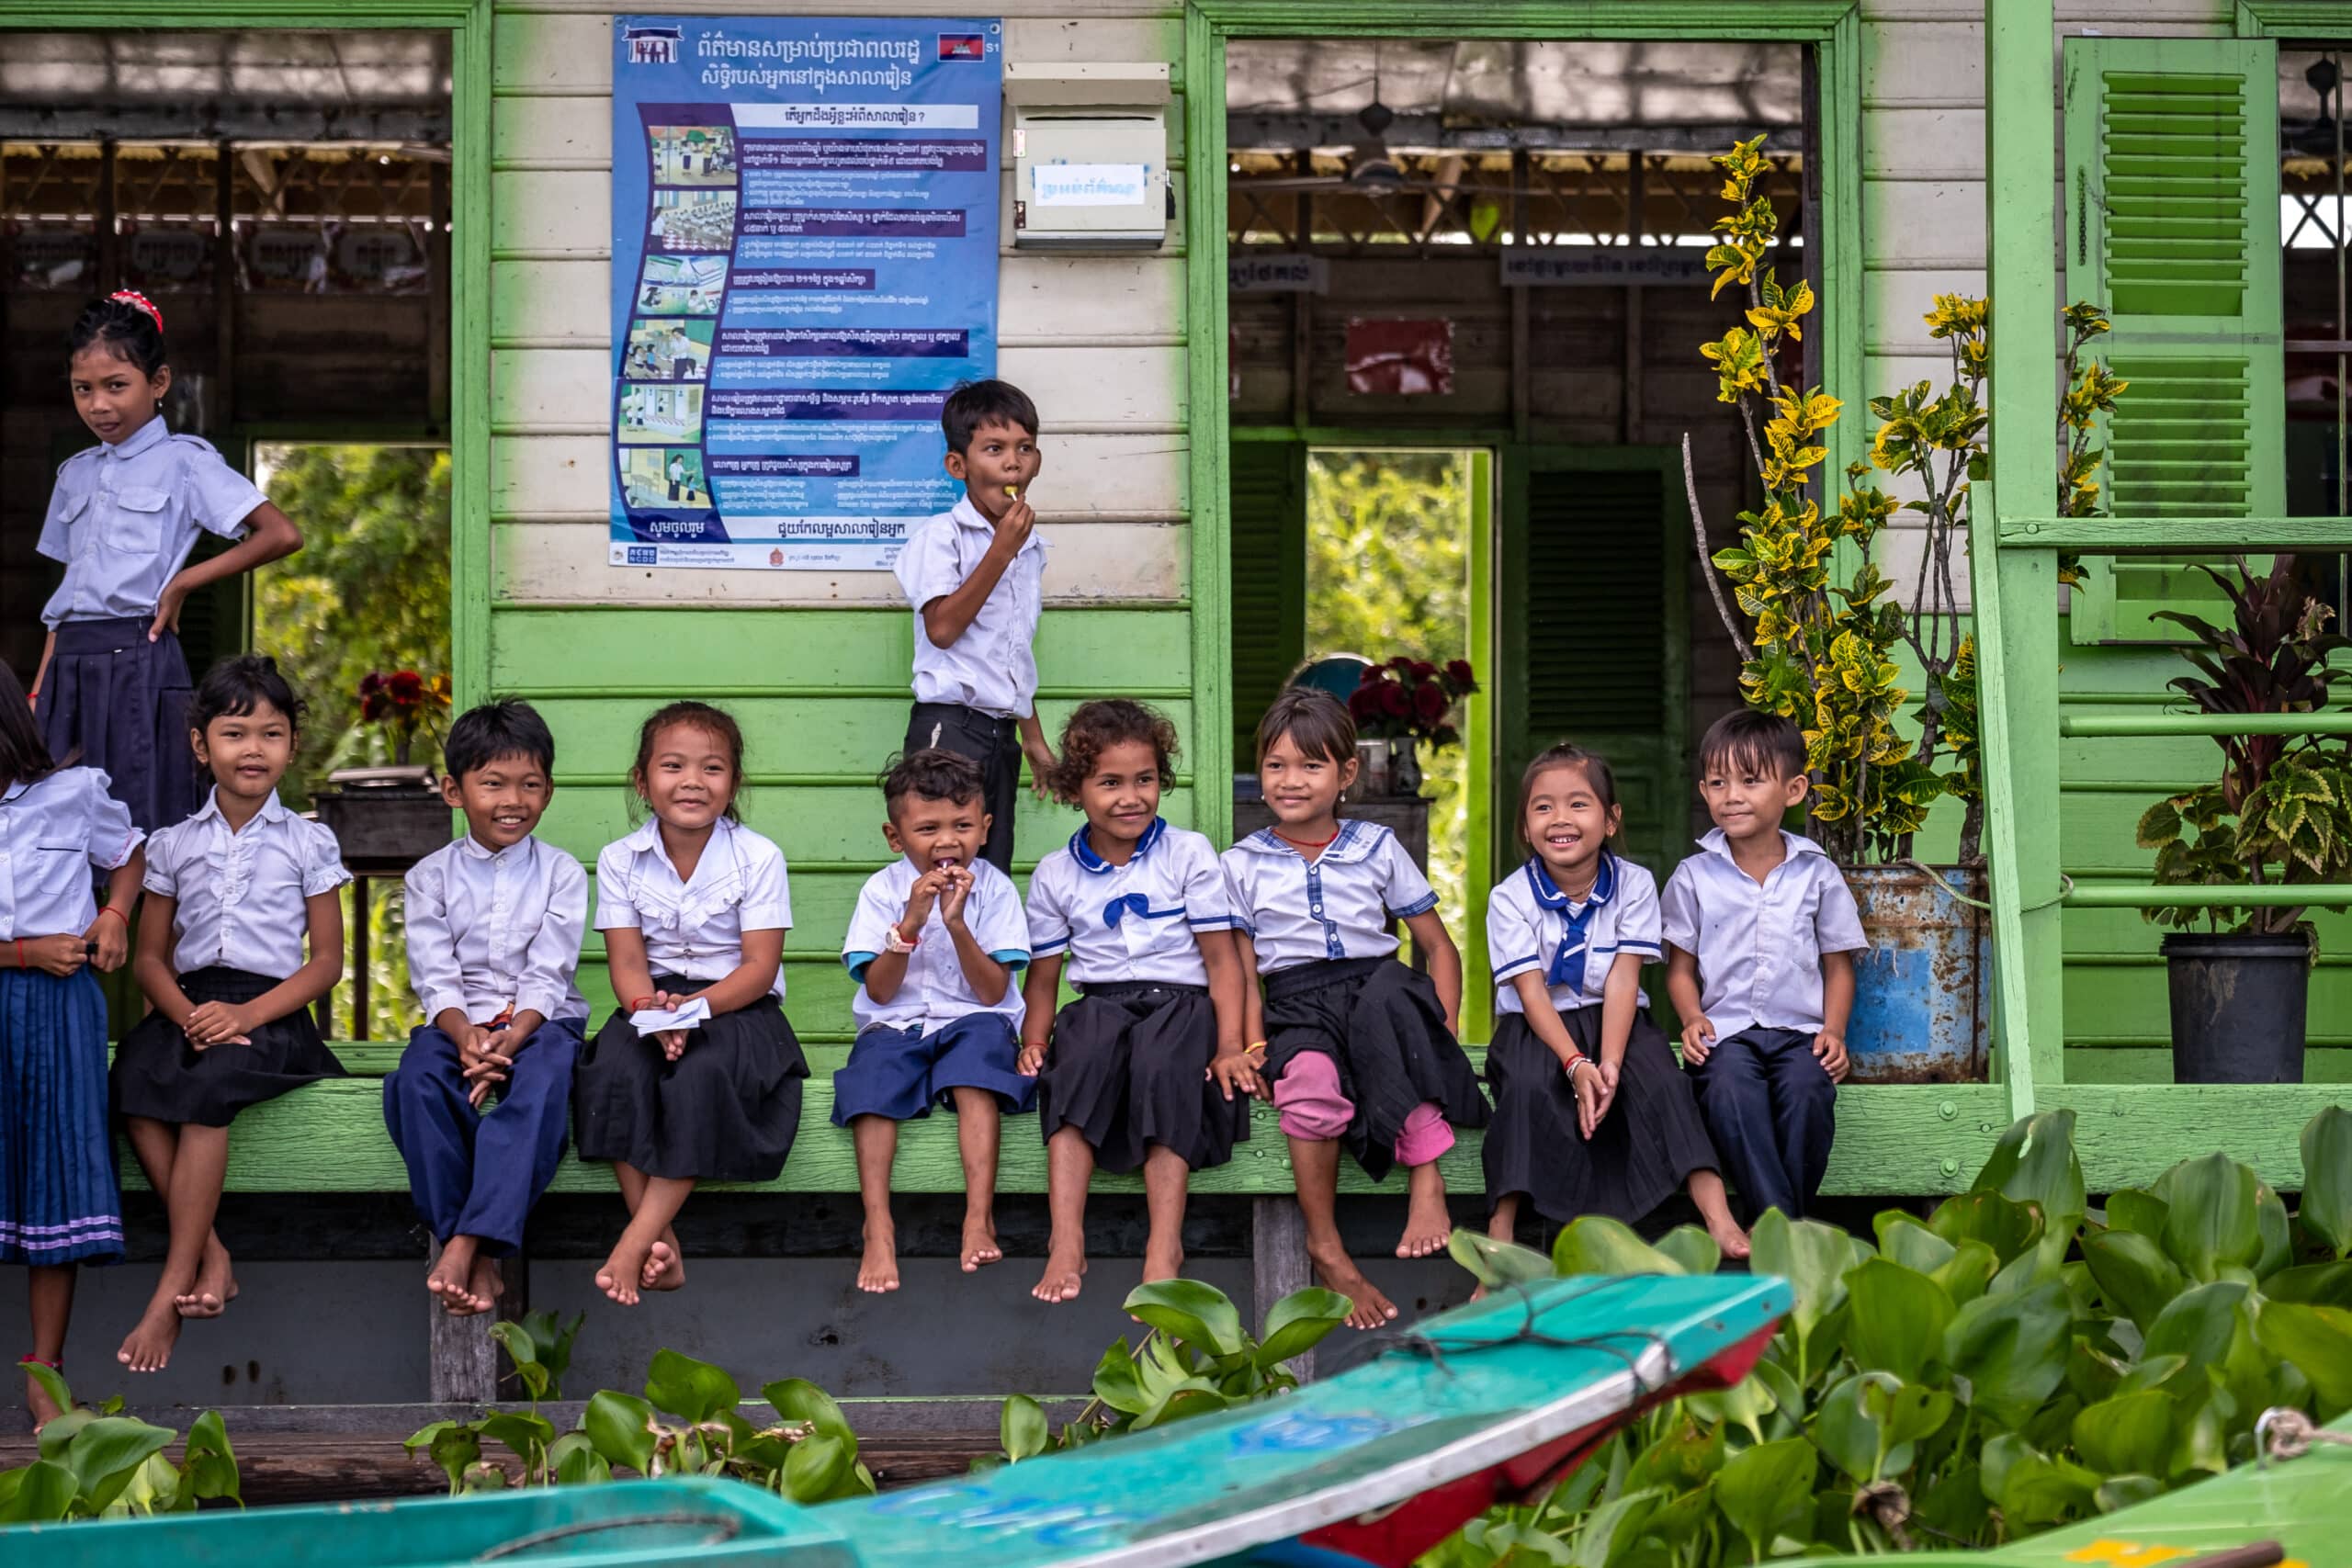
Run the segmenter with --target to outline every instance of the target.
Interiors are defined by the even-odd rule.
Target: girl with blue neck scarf
[[[1519,829],[1532,857],[1492,892],[1487,919],[1499,1021],[1485,1067],[1496,1108],[1482,1149],[1493,1236],[1511,1238],[1524,1197],[1544,1218],[1562,1224],[1589,1213],[1636,1223],[1685,1184],[1724,1257],[1746,1258],[1749,1242],[1730,1213],[1714,1149],[1666,1037],[1647,1015],[1640,967],[1662,960],[1660,905],[1655,878],[1609,847],[1623,824],[1612,773],[1600,755],[1564,743],[1536,757],[1521,779]]]

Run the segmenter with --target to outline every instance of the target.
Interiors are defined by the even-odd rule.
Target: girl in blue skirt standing
[[[170,433],[160,414],[171,381],[161,311],[142,295],[123,289],[86,307],[71,330],[69,376],[77,412],[100,443],[62,464],[36,548],[65,567],[64,579],[41,613],[50,632],[32,692],[41,732],[51,756],[104,770],[140,829],[151,832],[191,816],[204,798],[187,738],[191,680],[175,632],[182,608],[193,592],[299,551],[302,537],[294,525],[201,437]],[[207,561],[187,564],[200,531],[240,541]]]
[[[11,876],[0,880],[0,1260],[26,1264],[32,1345],[21,1362],[60,1371],[79,1262],[119,1259],[124,1236],[108,1119],[106,1002],[89,968],[118,969],[129,955],[129,919],[140,895],[142,834],[96,769],[56,767],[14,673],[0,663],[0,832]],[[28,1371],[25,1396],[38,1426],[60,1412]],[[92,866],[108,874],[107,904],[100,908],[93,896]]]

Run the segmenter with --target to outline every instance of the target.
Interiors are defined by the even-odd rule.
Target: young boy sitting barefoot
[[[419,863],[405,878],[406,942],[412,981],[426,1018],[383,1086],[384,1118],[410,1172],[413,1198],[442,1249],[425,1282],[448,1313],[462,1315],[494,1310],[502,1285],[497,1259],[518,1250],[526,1216],[551,1181],[565,1147],[573,1071],[589,1008],[574,982],[589,909],[587,878],[578,860],[533,836],[552,795],[553,737],[529,705],[509,699],[474,708],[452,724],[446,747],[445,800],[467,818],[467,835]]]
[[[980,856],[991,827],[979,764],[952,751],[931,747],[898,759],[882,780],[888,817],[884,837],[900,858],[867,880],[844,939],[843,962],[861,987],[853,1006],[859,1032],[847,1064],[835,1074],[833,1122],[853,1131],[865,1224],[858,1288],[880,1293],[899,1287],[889,1188],[899,1122],[926,1116],[933,1103],[954,1107],[967,1198],[960,1261],[967,1273],[1001,1259],[992,1214],[1001,1112],[1028,1111],[1036,1083],[1017,1071],[1018,1032],[1024,1008],[1015,976],[1030,961],[1028,931],[1018,892],[1007,875]]]

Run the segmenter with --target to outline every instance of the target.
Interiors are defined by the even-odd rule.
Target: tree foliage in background
[[[1380,662],[1399,652],[1440,661],[1468,656],[1467,545],[1471,519],[1466,458],[1456,451],[1310,452],[1307,491],[1306,646],[1312,657],[1355,652]],[[1466,754],[1460,747],[1441,751],[1426,746],[1418,749],[1430,812],[1430,877],[1456,930],[1474,914],[1465,907]]]
[[[279,790],[290,807],[302,810],[334,768],[389,762],[389,744],[379,727],[360,724],[358,686],[371,671],[413,669],[429,678],[451,671],[450,462],[447,450],[431,446],[322,446],[276,447],[266,478],[267,493],[305,532],[302,552],[255,574],[254,647],[274,658],[310,709],[295,757]],[[409,987],[399,886],[371,882],[370,1030],[375,1038],[400,1038],[419,1020]],[[351,988],[347,983],[334,994],[334,1034],[349,1038]],[[345,929],[353,922],[352,890],[344,893]],[[437,767],[440,760],[428,747],[413,760]]]
[[[450,671],[450,461],[446,449],[419,446],[309,446],[278,449],[267,480],[270,496],[305,532],[303,551],[256,574],[255,650],[272,656],[310,706],[308,720],[281,792],[291,804],[303,804],[334,767],[390,761],[381,736],[359,728],[357,686],[373,671],[413,669],[429,677]]]

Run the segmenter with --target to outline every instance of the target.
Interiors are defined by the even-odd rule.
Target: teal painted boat
[[[428,1568],[481,1562],[560,1562],[567,1568],[643,1568],[673,1562],[792,1568],[1133,1568],[1244,1562],[1405,1563],[1493,1503],[1549,1485],[1644,1405],[1684,1389],[1727,1385],[1745,1376],[1792,1300],[1785,1281],[1737,1276],[1671,1278],[1629,1276],[1549,1280],[1388,1334],[1385,1353],[1345,1373],[1271,1401],[952,1482],[808,1509],[731,1481],[648,1481],[410,1502],[276,1509],[0,1529],[0,1560],[72,1568],[169,1562],[180,1568]]]

